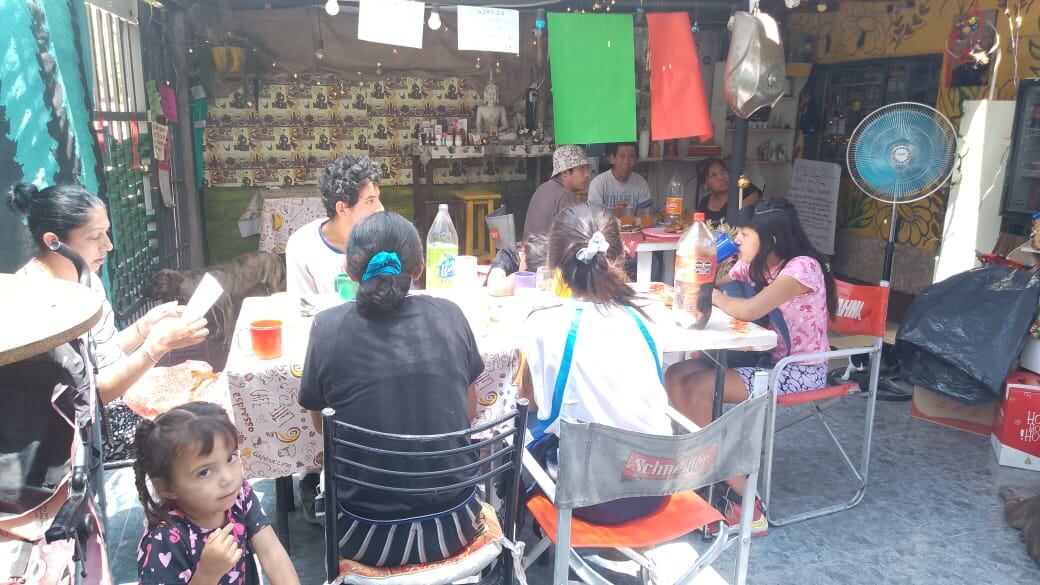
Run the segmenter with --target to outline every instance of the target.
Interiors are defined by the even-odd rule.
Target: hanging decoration
[[[979,8],[976,2],[967,13],[955,19],[947,38],[946,49],[949,57],[946,61],[946,85],[953,84],[955,71],[965,66],[976,71],[989,68],[991,56],[999,47],[999,36],[994,25]]]
[[[656,141],[694,136],[706,141],[713,137],[713,132],[698,56],[687,12],[670,13],[651,13],[646,15],[649,35],[650,101],[652,139]]]

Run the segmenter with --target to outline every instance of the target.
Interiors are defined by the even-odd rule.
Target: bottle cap
[[[695,212],[694,215],[694,221],[698,221],[702,222],[705,221],[705,213],[701,212]]]
[[[443,203],[441,204],[439,204],[438,209],[439,211],[443,211],[447,212],[448,210],[448,205]]]

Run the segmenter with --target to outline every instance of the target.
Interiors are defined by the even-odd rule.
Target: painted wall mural
[[[203,150],[205,159],[204,186],[284,186],[316,183],[323,165],[345,155],[369,155],[383,168],[383,185],[410,185],[412,181],[412,160],[407,148],[418,143],[418,133],[424,120],[431,120],[449,130],[457,119],[466,119],[472,127],[474,110],[483,100],[472,82],[464,78],[431,79],[386,76],[373,80],[343,80],[333,76],[289,75],[249,81],[228,97],[211,100]],[[435,183],[443,184],[527,180],[526,159],[478,159],[455,160],[449,165],[437,165]],[[516,118],[515,108],[506,106],[511,120]]]
[[[936,2],[917,0],[916,4],[869,2],[841,2],[838,10],[821,13],[792,13],[789,27],[789,43],[795,47],[811,45],[815,63],[826,64],[894,57],[940,54],[944,55],[944,72],[947,62],[946,44],[955,19],[974,10],[996,13],[996,27],[1000,37],[1000,62],[996,71],[994,96],[998,99],[1015,99],[1016,79],[1040,75],[1040,0],[1010,1],[1011,14],[1021,13],[1023,19],[1019,33],[1018,50],[1013,52],[1009,19],[1005,12],[1008,0],[943,0]],[[838,229],[860,236],[887,240],[891,207],[883,205],[863,194],[849,181],[844,181],[839,201]],[[939,193],[912,204],[898,206],[903,222],[896,241],[931,251],[937,250],[942,231],[945,193]],[[949,117],[958,129],[964,100],[984,99],[989,93],[989,85],[950,87],[945,73],[940,79],[938,103],[932,105]]]
[[[84,6],[82,0],[0,0],[5,42],[0,47],[0,193],[6,193],[16,183],[25,181],[44,186],[60,183],[78,183],[95,193],[99,192],[101,171],[90,127],[90,53]],[[6,206],[0,207],[0,271],[12,271],[25,261],[27,251],[23,245],[25,230]]]

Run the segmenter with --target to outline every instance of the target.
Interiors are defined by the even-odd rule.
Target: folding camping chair
[[[632,549],[659,546],[693,531],[724,520],[722,515],[692,490],[732,477],[751,474],[744,497],[739,527],[719,530],[710,547],[680,576],[676,583],[689,583],[702,574],[730,545],[739,544],[734,583],[743,584],[746,579],[754,505],[756,481],[761,457],[764,424],[769,398],[763,395],[739,404],[702,430],[671,408],[668,415],[692,433],[674,436],[660,436],[622,430],[595,423],[575,423],[561,418],[557,477],[554,483],[529,450],[524,449],[524,466],[542,490],[528,501],[528,508],[546,536],[533,547],[524,564],[529,565],[555,542],[554,585],[566,585],[570,568],[586,583],[605,585],[610,583],[573,550],[583,548],[615,548],[639,565],[643,583],[657,582],[657,567],[649,557]],[[642,518],[613,526],[598,525],[571,517],[573,509],[622,498],[670,495],[661,509]]]
[[[520,399],[516,411],[470,429],[446,434],[424,436],[381,433],[334,420],[335,410],[323,409],[325,498],[326,517],[325,528],[327,585],[349,584],[368,585],[445,585],[467,577],[479,576],[478,585],[512,583],[514,574],[525,585],[521,566],[522,544],[516,545],[516,521],[518,509],[522,445],[529,401]],[[343,517],[336,487],[339,483],[400,495],[426,495],[484,485],[487,496],[501,494],[501,524],[492,505],[483,503],[482,511],[485,527],[460,553],[442,561],[393,567],[374,567],[340,558],[339,543],[341,536],[338,521]],[[457,454],[472,454],[477,460],[464,466],[424,471],[408,471],[409,463]],[[365,445],[365,439],[388,439],[401,446],[391,450]],[[399,483],[405,478],[418,487],[399,487],[386,484]],[[460,474],[471,477],[467,481],[456,482]]]
[[[883,340],[886,324],[889,293],[889,282],[883,281],[877,286],[852,284],[836,280],[838,303],[837,313],[830,321],[829,332],[841,335],[871,336],[872,342],[867,346],[786,357],[778,362],[769,375],[771,399],[765,438],[765,460],[763,464],[764,503],[770,524],[780,526],[848,509],[858,504],[865,494]],[[799,514],[781,517],[770,507],[775,433],[811,417],[819,421],[856,479],[857,490],[851,499],[843,503],[816,508]],[[817,389],[778,395],[777,388],[780,373],[791,364],[850,357],[857,355],[869,355],[869,384],[865,391],[857,382],[848,382]],[[837,403],[839,399],[866,394],[866,403],[862,455],[858,466],[854,464],[823,415],[823,410]],[[808,410],[785,422],[779,429],[776,425],[777,406],[786,407],[807,406]]]

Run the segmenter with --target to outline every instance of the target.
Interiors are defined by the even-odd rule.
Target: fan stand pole
[[[896,223],[897,221],[897,203],[892,203],[892,214],[890,222],[890,231],[889,238],[885,246],[884,262],[882,279],[887,282],[891,282],[892,267],[895,249],[895,239],[897,231]]]

